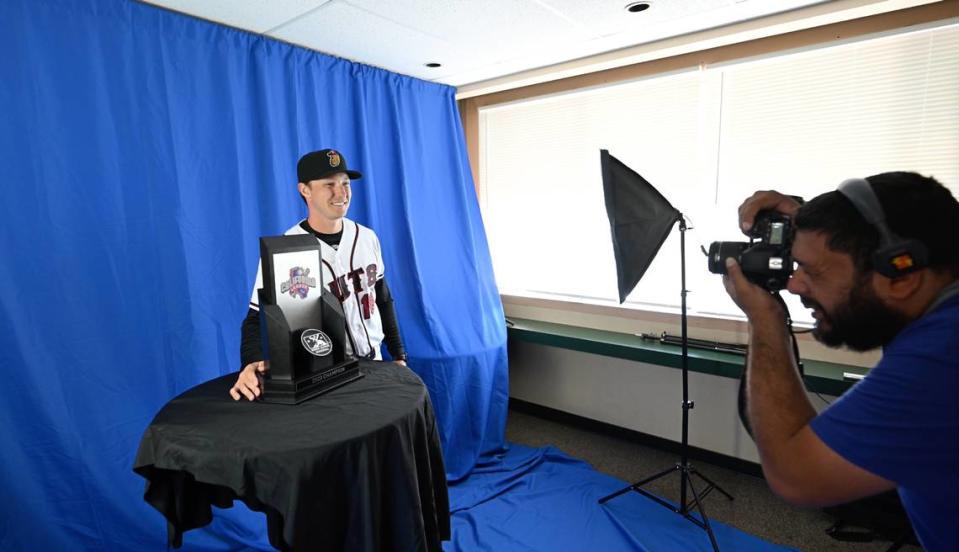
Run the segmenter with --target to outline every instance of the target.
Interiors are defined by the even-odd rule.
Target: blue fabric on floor
[[[453,535],[451,541],[443,544],[446,551],[579,551],[592,550],[615,551],[712,551],[706,531],[680,516],[638,493],[626,493],[600,506],[597,500],[629,484],[597,472],[589,465],[552,447],[538,448],[511,445],[510,449],[494,462],[477,466],[469,477],[450,487]],[[710,520],[721,550],[743,552],[793,550],[768,543],[729,526]],[[715,492],[705,503],[707,514],[710,500],[727,500]],[[678,493],[679,475],[672,475],[676,482]]]

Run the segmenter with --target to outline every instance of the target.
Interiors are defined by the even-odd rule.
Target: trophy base
[[[364,377],[359,371],[358,359],[351,358],[324,370],[301,377],[294,381],[265,379],[261,381],[263,392],[259,398],[261,402],[284,404],[296,404],[330,391]]]

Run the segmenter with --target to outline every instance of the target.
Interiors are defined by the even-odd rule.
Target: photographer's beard
[[[866,351],[888,344],[910,321],[902,314],[887,307],[875,293],[871,282],[872,272],[866,272],[858,276],[846,300],[827,312],[821,304],[809,298],[800,297],[804,306],[817,309],[821,315],[811,334],[819,341],[830,347],[844,346],[856,351]]]

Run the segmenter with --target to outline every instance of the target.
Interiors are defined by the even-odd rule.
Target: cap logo
[[[338,152],[334,151],[329,151],[327,154],[329,161],[329,165],[332,167],[338,167],[341,162],[341,158]]]
[[[891,264],[898,270],[902,271],[910,268],[914,266],[914,262],[911,256],[907,254],[902,254],[895,257],[891,260]]]

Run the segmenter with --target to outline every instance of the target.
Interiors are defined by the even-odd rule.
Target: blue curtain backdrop
[[[161,549],[166,534],[163,518],[142,501],[144,481],[130,471],[138,441],[155,413],[169,399],[198,383],[239,368],[239,330],[255,275],[260,235],[281,233],[306,213],[295,189],[295,162],[301,153],[323,147],[338,147],[365,176],[355,186],[350,216],[379,233],[412,366],[428,384],[441,427],[449,479],[463,478],[482,455],[502,448],[507,398],[505,330],[452,89],[327,56],[126,0],[5,0],[0,3],[0,163],[3,191],[0,203],[0,365],[3,374],[0,431],[0,550]],[[239,504],[186,543],[213,550],[266,545],[261,514],[245,517]]]

